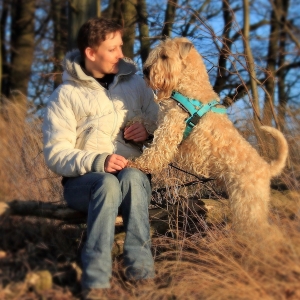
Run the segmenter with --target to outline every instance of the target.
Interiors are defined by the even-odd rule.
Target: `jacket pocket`
[[[77,144],[76,148],[79,149],[83,150],[88,140],[93,133],[96,129],[96,127],[91,125],[84,130],[83,131],[78,137],[77,141],[76,145]]]

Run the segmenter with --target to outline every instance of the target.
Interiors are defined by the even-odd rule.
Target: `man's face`
[[[123,44],[122,37],[120,32],[115,32],[107,35],[106,40],[102,42],[98,48],[93,50],[91,57],[89,59],[90,61],[89,66],[91,67],[91,71],[94,77],[99,78],[103,77],[106,74],[116,74],[118,71],[118,63],[120,59],[124,57],[123,55],[122,48]]]

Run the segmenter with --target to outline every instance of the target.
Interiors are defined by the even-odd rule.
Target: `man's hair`
[[[77,45],[83,59],[85,56],[85,49],[89,47],[95,49],[101,44],[101,42],[105,41],[108,34],[112,33],[119,32],[123,33],[123,27],[119,24],[112,20],[101,18],[96,17],[89,20],[82,25],[78,32],[77,39]]]

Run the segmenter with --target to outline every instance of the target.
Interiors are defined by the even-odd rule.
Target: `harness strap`
[[[171,98],[178,102],[178,105],[184,109],[184,110],[190,114],[190,117],[186,119],[186,128],[184,134],[183,139],[187,138],[190,133],[194,127],[195,126],[197,125],[201,117],[210,111],[217,113],[224,114],[226,114],[226,109],[224,108],[220,108],[214,107],[220,103],[216,100],[212,100],[211,102],[204,104],[202,104],[199,100],[193,99],[188,98],[179,93],[175,91],[173,91],[171,95]]]

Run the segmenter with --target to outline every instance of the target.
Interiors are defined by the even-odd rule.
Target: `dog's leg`
[[[251,237],[265,236],[272,229],[268,220],[269,206],[269,201],[270,197],[269,192],[269,182],[268,178],[255,182],[255,178],[251,183],[251,176],[249,176],[249,181],[237,184],[235,184],[228,189],[232,214],[233,227],[236,232]]]
[[[134,160],[128,162],[128,167],[134,167],[139,169],[147,173],[151,173],[156,172],[161,170],[169,164],[173,159],[178,150],[178,146],[181,142],[183,137],[183,133],[185,128],[185,124],[183,114],[177,108],[173,108],[168,111],[164,118],[162,122],[154,133],[154,138],[152,143],[149,148],[145,149],[142,155]]]

